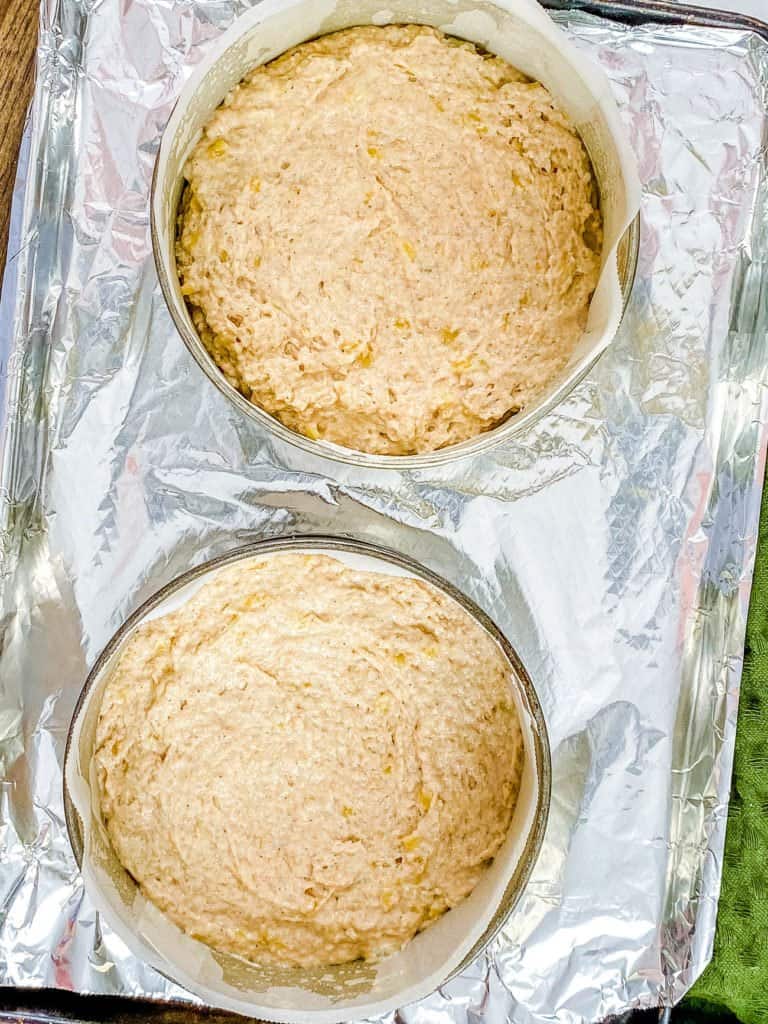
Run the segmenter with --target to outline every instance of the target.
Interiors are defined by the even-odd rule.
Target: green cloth
[[[768,490],[767,486],[763,493],[759,539],[746,635],[746,647],[735,749],[734,770],[726,836],[722,886],[717,922],[713,960],[692,990],[684,1005],[704,1011],[711,1010],[717,1020],[717,1008],[727,1008],[744,1024],[768,1024]]]

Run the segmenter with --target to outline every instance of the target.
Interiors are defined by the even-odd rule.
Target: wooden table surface
[[[38,19],[38,0],[0,0],[0,274],[5,261],[9,213],[19,146],[27,110],[32,91],[34,58]]]

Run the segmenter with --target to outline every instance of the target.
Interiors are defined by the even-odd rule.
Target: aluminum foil
[[[234,0],[45,0],[27,164],[23,163],[0,320],[4,377],[2,390],[0,748],[3,769],[0,874],[0,983],[183,1000],[190,997],[135,960],[101,922],[85,896],[65,833],[60,768],[72,709],[88,668],[119,623],[150,593],[185,568],[247,539],[306,530],[367,537],[416,557],[466,591],[495,619],[522,655],[543,700],[553,751],[553,805],[545,846],[526,894],[500,938],[466,974],[400,1016],[409,1022],[576,1022],[677,1000],[706,964],[713,938],[743,647],[767,430],[768,307],[764,279],[768,224],[764,160],[768,50],[756,36],[735,30],[623,25],[577,13],[556,16],[578,45],[603,63],[638,155],[645,189],[639,274],[629,311],[614,346],[571,397],[525,435],[458,464],[400,474],[337,465],[284,446],[241,417],[193,364],[161,300],[150,249],[147,195],[159,136],[181,84],[214,38],[245,8]]]

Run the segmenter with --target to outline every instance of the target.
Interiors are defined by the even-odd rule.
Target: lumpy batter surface
[[[224,568],[179,610],[141,626],[130,639],[105,690],[97,731],[95,759],[102,814],[117,856],[149,898],[186,932],[211,946],[255,961],[321,965],[382,956],[395,950],[471,892],[508,833],[517,796],[523,751],[519,722],[510,695],[510,667],[497,645],[452,599],[421,581],[352,569],[323,554],[283,554]]]
[[[590,162],[581,141],[548,92],[501,60],[424,26],[353,28],[314,40],[251,72],[215,113],[188,162],[176,254],[180,278],[196,327],[222,372],[245,396],[297,432],[367,452],[393,455],[426,452],[476,436],[528,405],[563,367],[582,332],[599,271],[602,232]]]

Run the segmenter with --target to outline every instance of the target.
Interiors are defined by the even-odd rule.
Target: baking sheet
[[[460,464],[400,474],[336,466],[272,441],[209,386],[177,337],[160,297],[150,252],[147,199],[157,141],[179,87],[209,43],[245,7],[230,0],[51,2],[44,10],[23,214],[0,310],[4,370],[1,553],[0,754],[4,771],[0,873],[0,983],[184,999],[186,995],[137,962],[99,921],[83,892],[64,830],[60,773],[67,726],[85,672],[120,621],[150,593],[186,567],[248,539],[301,530],[367,537],[411,554],[458,585],[492,615],[519,650],[538,688],[549,725],[553,754],[553,808],[542,856],[521,905],[489,953],[461,978],[401,1015],[411,1021],[592,1021],[627,1008],[675,1001],[702,969],[712,944],[747,606],[766,442],[766,199],[763,150],[768,56],[759,37],[739,30],[620,25],[578,13],[556,15],[578,45],[598,59],[609,76],[638,156],[644,188],[640,270],[631,306],[615,345],[568,400],[523,437]]]

